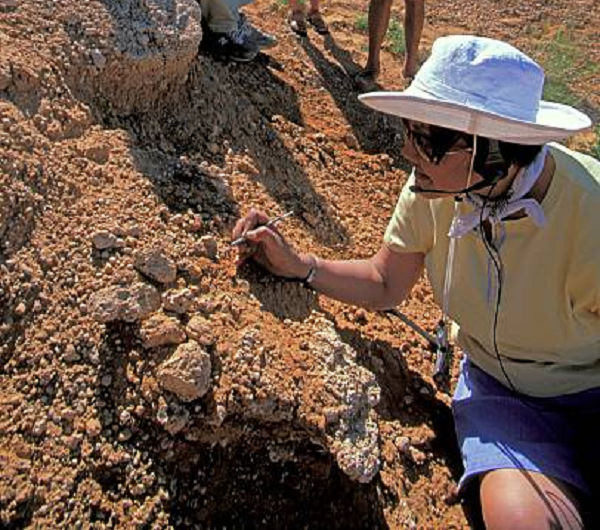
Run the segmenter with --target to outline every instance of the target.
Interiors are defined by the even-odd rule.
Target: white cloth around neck
[[[521,210],[525,212],[537,226],[542,227],[545,223],[545,216],[540,203],[532,198],[524,198],[530,191],[543,171],[548,150],[545,145],[531,164],[519,170],[507,193],[507,200],[499,202],[489,202],[484,205],[484,199],[476,195],[471,194],[467,195],[467,201],[475,208],[470,213],[454,216],[448,235],[452,238],[460,238],[475,228],[484,220],[488,220],[493,224],[499,223],[505,218]]]

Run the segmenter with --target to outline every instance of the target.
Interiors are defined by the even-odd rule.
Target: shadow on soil
[[[175,449],[179,457],[170,464],[167,472],[178,482],[173,486],[182,493],[172,496],[171,523],[177,528],[187,528],[195,526],[202,528],[340,528],[387,528],[375,482],[364,485],[353,482],[339,470],[330,457],[313,446],[299,447],[296,454],[303,456],[287,461],[274,461],[263,442],[214,448],[203,452],[200,458],[197,445],[181,444]]]
[[[315,528],[388,528],[384,516],[378,478],[369,484],[360,484],[351,480],[339,469],[331,455],[309,441],[305,433],[288,432],[285,426],[240,424],[223,425],[212,444],[186,441],[182,436],[170,436],[151,421],[143,420],[138,425],[139,430],[131,440],[139,450],[153,455],[152,473],[167,480],[158,485],[169,491],[169,500],[166,505],[170,522],[174,528],[272,528],[276,529]],[[135,358],[137,326],[118,323],[107,327],[99,373],[112,375],[110,383],[99,388],[97,397],[106,403],[102,421],[106,433],[117,420],[118,410],[125,405],[128,367]],[[100,464],[91,473],[104,492],[115,493],[129,480],[125,467]],[[172,348],[162,348],[155,352],[155,365],[168,354]],[[210,398],[203,398],[195,407],[201,406],[208,413]],[[207,425],[202,434],[210,433]]]
[[[306,37],[299,41],[317,69],[323,85],[330,94],[352,128],[354,134],[361,148],[368,153],[384,153],[392,157],[398,165],[402,160],[400,153],[402,145],[402,124],[400,118],[387,115],[370,110],[358,100],[358,94],[350,76],[359,71],[360,67],[353,60],[350,53],[339,47],[330,34],[325,39],[325,46],[339,64],[329,61],[319,49]]]
[[[277,278],[270,275],[253,263],[244,263],[238,268],[237,277],[249,281],[250,291],[261,303],[261,309],[270,313],[280,320],[288,319],[299,322],[308,318],[313,311],[321,310],[318,300],[318,296],[315,291],[306,286],[300,281]]]
[[[449,407],[435,397],[435,389],[417,373],[410,370],[402,354],[386,341],[366,339],[359,331],[346,329],[338,330],[342,340],[357,350],[359,362],[376,375],[381,389],[381,398],[377,409],[381,418],[389,421],[396,420],[406,427],[424,425],[428,425],[435,434],[435,438],[428,450],[434,454],[434,460],[441,460],[445,462],[455,480],[459,479],[463,469],[458,445],[455,434],[452,413]],[[418,476],[428,476],[426,465],[418,470]],[[410,470],[407,466],[407,474],[410,475]],[[427,393],[422,392],[425,388]]]
[[[350,241],[347,232],[334,215],[328,202],[316,191],[302,166],[296,160],[284,140],[295,133],[287,130],[303,126],[297,96],[293,90],[273,72],[282,67],[275,60],[262,56],[252,65],[221,64],[201,54],[192,66],[186,85],[174,94],[170,94],[160,107],[148,113],[119,117],[104,114],[105,125],[124,128],[132,134],[132,152],[140,169],[153,184],[156,192],[170,209],[178,211],[189,208],[210,216],[219,215],[224,221],[222,231],[228,233],[240,210],[248,210],[251,206],[271,210],[266,204],[237,204],[232,196],[223,197],[220,209],[214,209],[214,196],[202,189],[204,180],[194,179],[193,174],[206,173],[206,167],[218,168],[217,175],[212,175],[214,181],[220,180],[224,190],[228,187],[226,180],[236,168],[227,166],[230,155],[246,156],[251,159],[256,170],[241,171],[249,186],[263,188],[279,206],[277,213],[294,210],[298,218],[319,219],[319,223],[305,226],[318,242],[327,246],[336,246]],[[170,165],[188,165],[190,188],[183,193],[172,193],[173,178],[157,175],[165,159],[171,159]],[[155,170],[148,170],[148,157],[155,159]],[[277,127],[288,127],[284,136]]]

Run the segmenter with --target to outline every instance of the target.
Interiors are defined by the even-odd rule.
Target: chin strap
[[[434,374],[435,377],[442,377],[446,375],[449,367],[449,362],[448,358],[450,354],[449,337],[449,332],[451,324],[451,320],[449,315],[450,295],[453,273],[455,252],[457,241],[457,237],[450,237],[445,273],[443,289],[442,306],[442,317],[437,326],[436,331],[437,344]],[[472,180],[475,159],[477,152],[477,144],[478,137],[474,134],[473,145],[473,150],[469,167],[469,172],[467,178],[467,186],[463,192],[464,193],[480,184],[479,183],[474,186],[469,186]],[[460,216],[459,202],[456,201],[454,206],[453,225]],[[485,182],[485,186],[490,185]]]

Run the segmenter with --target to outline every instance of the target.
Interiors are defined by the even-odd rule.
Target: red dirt
[[[451,419],[449,386],[438,388],[432,380],[432,355],[421,339],[394,319],[324,299],[297,284],[270,278],[251,266],[237,267],[228,243],[234,221],[254,205],[274,215],[293,209],[297,214],[280,228],[299,249],[331,258],[357,258],[375,253],[407,173],[399,154],[400,123],[365,110],[349,78],[365,60],[366,36],[355,29],[356,18],[367,6],[345,1],[324,7],[333,35],[299,40],[286,30],[284,9],[261,0],[246,11],[258,26],[279,36],[279,45],[249,65],[222,64],[194,50],[198,33],[192,0],[176,2],[190,10],[148,29],[160,16],[136,5],[126,12],[118,2],[0,0],[0,353],[0,527],[198,527],[465,528],[462,507],[445,502],[461,472]],[[579,38],[594,43],[588,58],[598,65],[598,8],[594,0],[531,2],[468,1],[457,4],[429,1],[422,49],[424,57],[437,36],[465,31],[503,38],[532,53],[560,27],[569,26]],[[93,318],[95,293],[140,282],[162,295],[156,322],[170,322],[169,343],[147,342],[148,316],[103,324]],[[161,387],[160,369],[186,335],[198,342],[211,359],[210,390],[189,402]],[[440,317],[424,278],[401,309],[428,330]],[[139,272],[136,253],[158,247],[174,268],[176,277],[163,283]],[[597,69],[570,86],[597,119],[600,95]],[[387,89],[402,87],[401,59],[384,50],[380,84]],[[120,243],[103,251],[93,246],[99,231]],[[350,478],[370,479],[368,463],[379,458],[379,472],[366,484]],[[596,138],[591,134],[573,140],[577,146],[589,146]],[[184,289],[193,302],[179,311],[169,298],[187,304]],[[401,18],[404,4],[398,2],[393,11]],[[168,14],[170,3],[158,2]],[[196,332],[189,324],[198,316]]]

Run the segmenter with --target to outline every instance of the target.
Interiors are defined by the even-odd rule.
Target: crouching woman
[[[598,487],[600,467],[600,258],[600,162],[555,143],[590,127],[590,119],[575,109],[541,100],[544,72],[533,60],[506,43],[473,36],[452,36],[436,40],[430,57],[405,92],[372,92],[359,98],[373,109],[403,117],[405,129],[404,157],[413,167],[377,254],[367,260],[333,261],[297,253],[275,228],[264,226],[269,218],[254,210],[237,223],[233,236],[247,238],[241,256],[251,258],[276,275],[304,279],[316,290],[335,299],[377,310],[394,307],[405,299],[425,268],[435,297],[446,318],[459,326],[457,341],[465,354],[453,401],[455,424],[465,470],[459,485],[460,491],[476,490],[486,528],[583,528]]]

